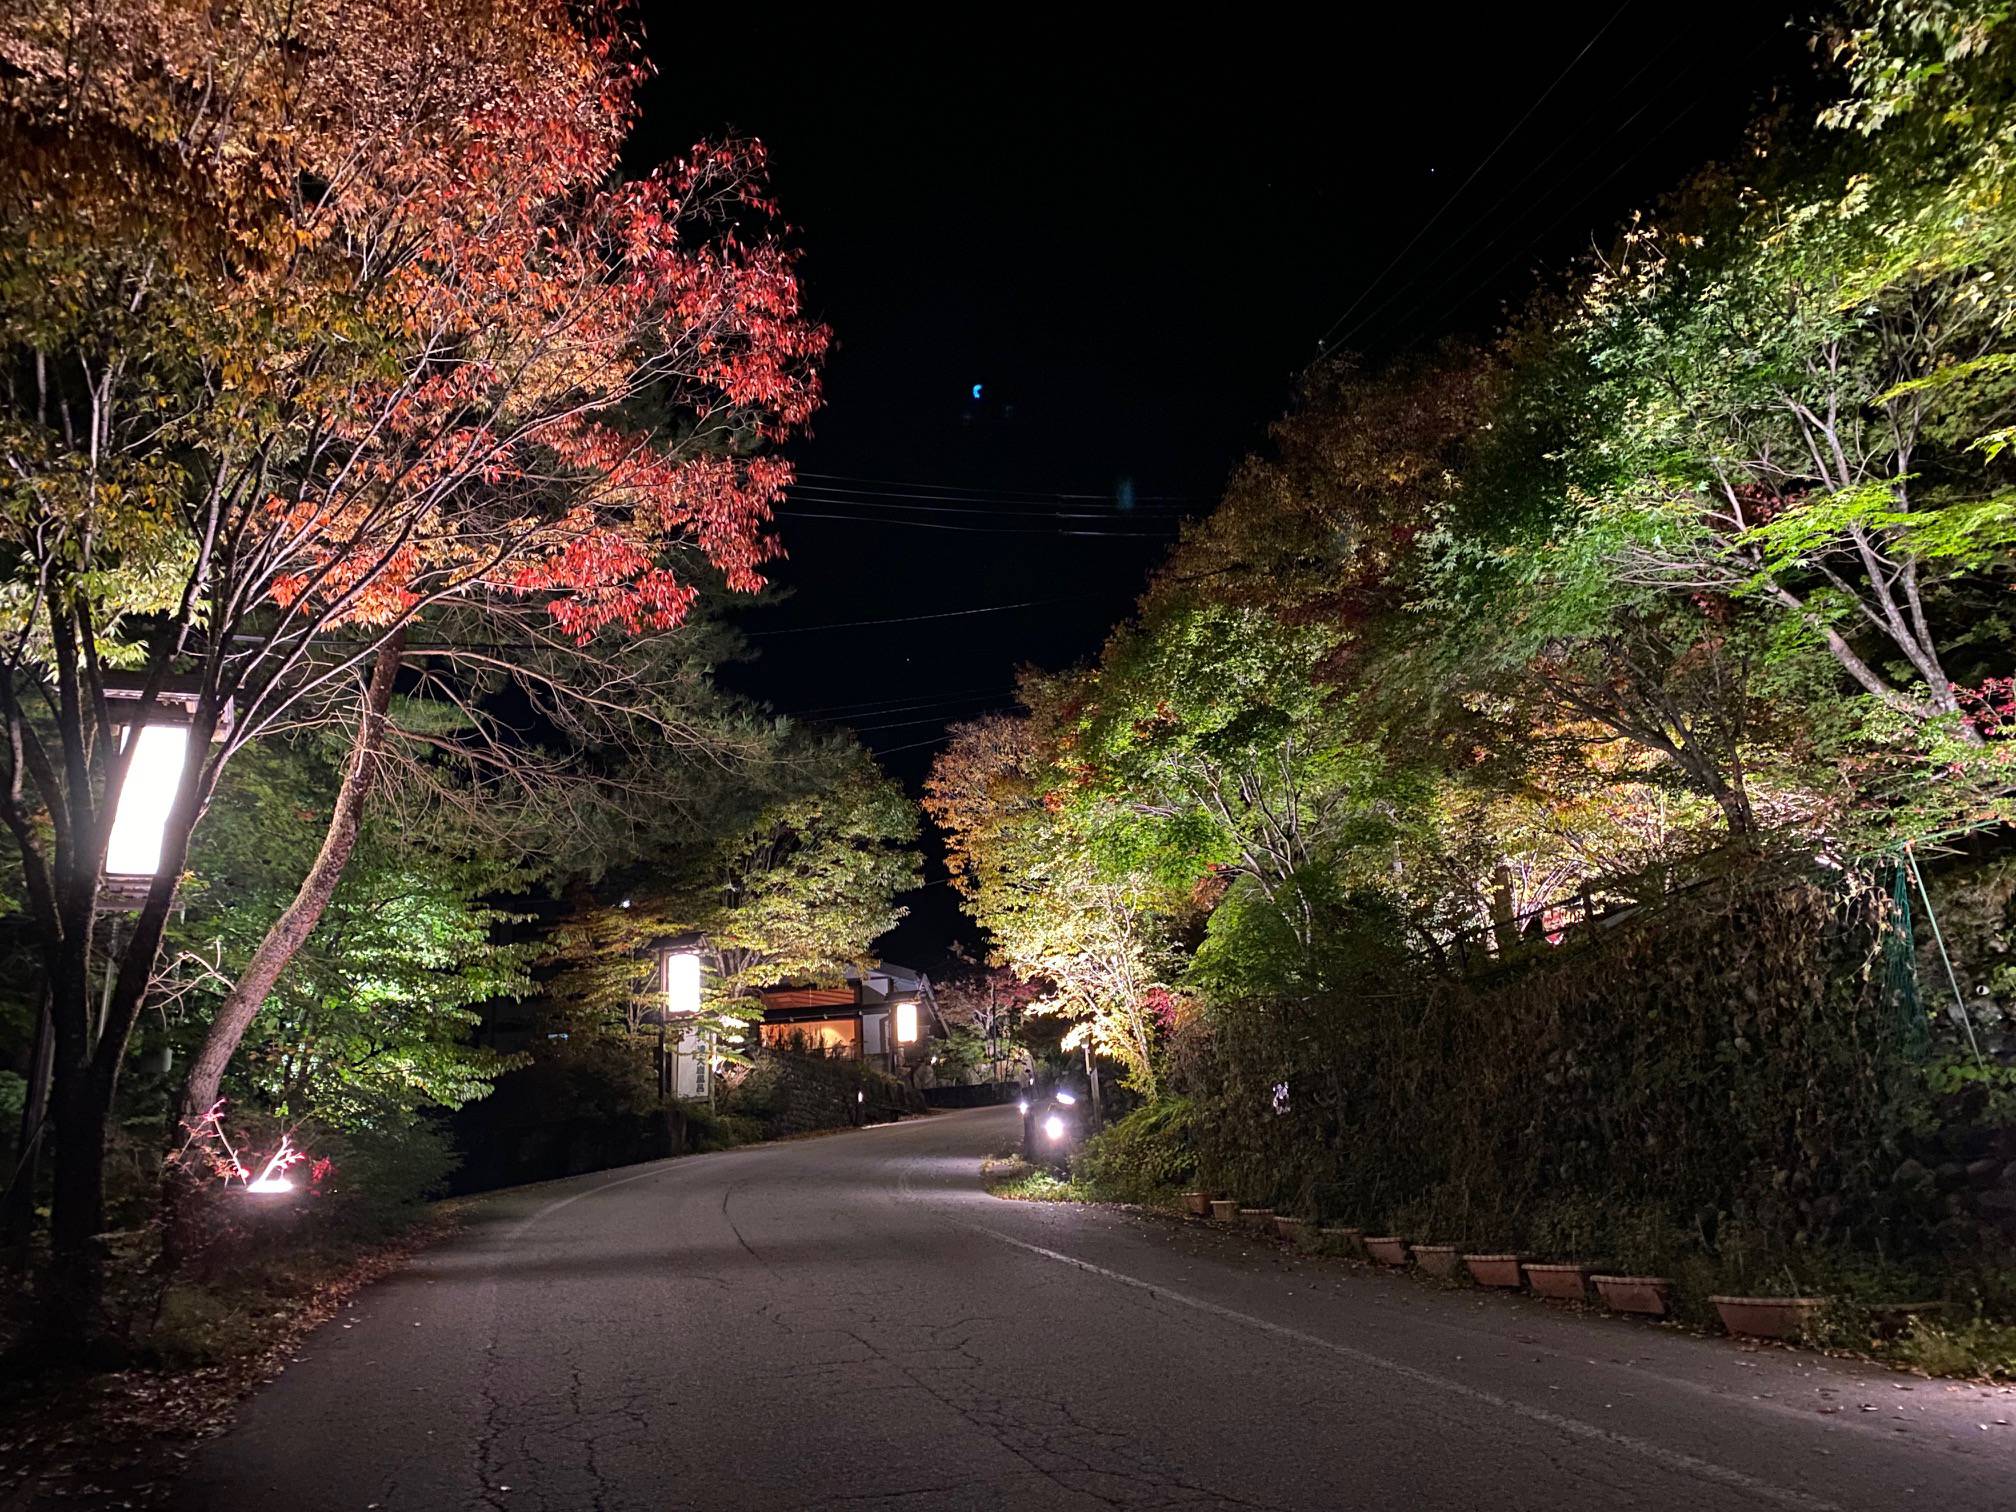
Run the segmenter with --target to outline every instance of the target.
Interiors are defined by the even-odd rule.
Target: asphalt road
[[[978,1158],[1013,1140],[1014,1112],[989,1109],[819,1139],[652,1164],[499,1195],[470,1232],[360,1296],[197,1460],[180,1505],[223,1512],[365,1512],[366,1508],[627,1512],[631,1509],[1314,1509],[1935,1508],[2016,1509],[2016,1393],[1915,1380],[1798,1351],[1758,1348],[1315,1260],[1143,1214],[999,1201],[979,1190]]]

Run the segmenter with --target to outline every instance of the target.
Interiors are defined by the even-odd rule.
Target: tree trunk
[[[44,1316],[54,1338],[87,1345],[100,1338],[104,1277],[103,1229],[105,1194],[105,1132],[109,1122],[116,1077],[86,1065],[73,1076],[57,1078],[55,1101],[55,1168],[51,1236],[53,1261],[43,1283]]]
[[[98,1236],[103,1227],[104,1138],[109,1117],[109,1097],[101,1102],[93,1073],[94,996],[90,975],[92,899],[87,895],[81,903],[65,898],[64,929],[49,960],[49,1006],[52,1035],[52,1112],[55,1174],[52,1196],[51,1253],[42,1317],[45,1331],[53,1340],[80,1346],[99,1332],[104,1260]]]
[[[359,723],[322,847],[293,899],[273,923],[214,1018],[189,1073],[181,1101],[181,1121],[192,1126],[215,1104],[224,1073],[251,1023],[283,971],[317,926],[338,884],[357,841],[385,735],[386,716],[403,655],[405,635],[402,629],[381,645],[374,662]]]
[[[51,935],[44,954],[54,1046],[51,1099],[55,1122],[51,1260],[38,1319],[46,1342],[74,1357],[104,1343],[105,1138],[131,1033],[145,1002],[203,800],[204,762],[186,764],[163,831],[159,867],[133,919],[124,948],[105,963],[113,984],[109,994],[92,990],[93,931],[100,895],[104,824],[109,822],[110,804],[75,825],[59,867]],[[198,751],[207,744],[215,724],[201,713],[191,724],[190,743]],[[72,794],[85,791],[80,779],[72,782]]]
[[[1726,782],[1717,782],[1711,794],[1721,811],[1732,840],[1745,844],[1754,836],[1757,826],[1747,795],[1743,787]]]
[[[34,1228],[34,1203],[39,1176],[41,1150],[46,1128],[55,1036],[46,994],[40,1002],[15,1153],[15,1162],[6,1191],[4,1211],[0,1211],[0,1248],[19,1255],[24,1265]]]

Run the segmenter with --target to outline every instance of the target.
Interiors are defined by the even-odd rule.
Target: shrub
[[[1144,1105],[1088,1140],[1072,1161],[1072,1178],[1098,1199],[1152,1204],[1166,1201],[1194,1179],[1197,1167],[1192,1104],[1184,1098],[1169,1098]]]
[[[1795,1252],[1835,1248],[1905,1257],[1966,1245],[1936,1182],[1900,1183],[1925,1080],[1899,1011],[1870,962],[1869,924],[1821,886],[1779,881],[1740,883],[1494,981],[1426,978],[1410,989],[1387,980],[1325,1000],[1216,1006],[1178,1053],[1205,1184],[1285,1209],[1444,1239],[1669,1268],[1697,1255],[1730,1272],[1775,1277]],[[1954,1157],[1925,1152],[1923,1166],[1952,1167]]]

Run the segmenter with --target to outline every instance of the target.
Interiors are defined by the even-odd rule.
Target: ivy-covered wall
[[[1178,1051],[1180,1085],[1193,1101],[1201,1181],[1247,1200],[1412,1237],[1666,1269],[1701,1254],[1714,1257],[1724,1282],[1790,1280],[1828,1255],[1923,1268],[1990,1251],[2016,1230],[2016,1147],[1981,1084],[1958,1066],[1937,1003],[1900,997],[1873,924],[1887,906],[1880,890],[1856,897],[1812,883],[1745,883],[1528,967],[1493,986],[1441,980],[1305,1005],[1250,1004],[1214,1010],[1188,1031]]]

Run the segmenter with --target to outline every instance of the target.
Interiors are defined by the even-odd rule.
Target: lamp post
[[[127,759],[107,839],[99,907],[113,912],[138,907],[160,870],[166,829],[190,754],[191,727],[201,693],[191,681],[170,679],[144,704],[145,679],[107,673],[103,692],[115,711],[113,721]],[[227,701],[210,736],[216,742],[229,737],[232,708]]]
[[[698,950],[668,949],[661,952],[664,1001],[658,1016],[660,1084],[661,1097],[671,1097],[676,1090],[672,1047],[669,1042],[669,1026],[675,1018],[692,1025],[701,1013],[704,966]],[[712,1101],[712,1078],[710,1064],[707,1068],[707,1086],[710,1105]],[[689,1027],[682,1031],[682,1041],[696,1032]]]

